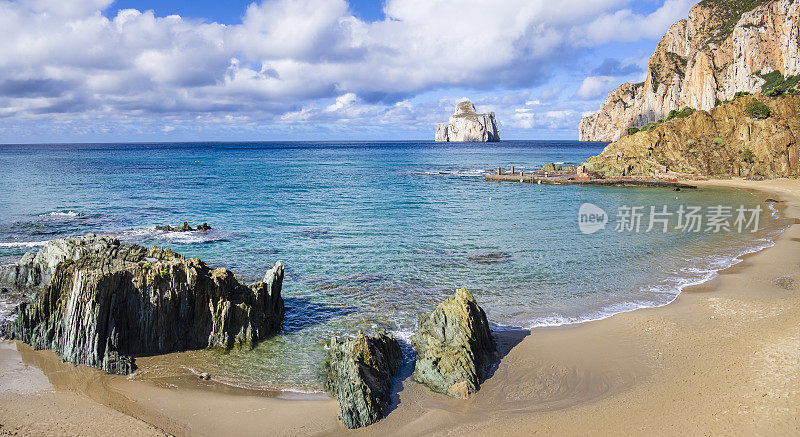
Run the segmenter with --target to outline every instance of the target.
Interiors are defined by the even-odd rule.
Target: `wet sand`
[[[499,344],[504,357],[495,373],[472,399],[460,401],[431,393],[408,377],[411,369],[407,365],[395,385],[397,403],[386,419],[365,429],[348,431],[337,422],[337,402],[323,396],[304,396],[239,390],[184,374],[161,379],[126,378],[60,362],[52,352],[36,351],[15,342],[0,345],[0,433],[18,429],[21,433],[110,434],[156,435],[162,431],[178,435],[334,435],[339,434],[397,436],[440,434],[506,435],[643,434],[800,434],[800,227],[796,223],[777,239],[775,246],[751,255],[710,282],[686,289],[675,302],[663,307],[638,310],[574,326],[499,333]],[[698,182],[761,191],[786,202],[778,204],[783,216],[800,219],[800,180]],[[164,358],[155,357],[136,361],[144,370],[182,358],[178,354]]]

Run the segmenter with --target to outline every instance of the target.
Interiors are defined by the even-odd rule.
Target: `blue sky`
[[[0,0],[0,133],[0,143],[152,141],[323,140],[399,140],[432,139],[436,122],[445,121],[458,101],[469,97],[480,111],[495,111],[504,139],[575,139],[580,118],[596,110],[609,91],[625,81],[643,81],[645,65],[657,42],[672,23],[686,16],[694,1],[562,0],[558,5],[548,0],[457,0],[349,0],[182,1],[96,0]]]

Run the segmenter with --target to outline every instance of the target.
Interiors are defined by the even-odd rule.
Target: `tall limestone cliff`
[[[454,113],[449,119],[449,123],[442,123],[437,126],[435,137],[435,142],[496,142],[500,140],[497,124],[494,113],[478,114],[473,104],[468,101],[458,103]]]
[[[676,22],[661,40],[649,62],[644,83],[634,84],[626,83],[610,93],[600,109],[594,114],[581,120],[578,138],[583,141],[615,141],[625,134],[628,127],[639,127],[666,117],[670,111],[688,107],[708,111],[721,101],[732,100],[736,93],[742,91],[756,93],[776,82],[793,82],[800,73],[800,44],[798,12],[800,0],[703,0],[691,9],[688,19]]]

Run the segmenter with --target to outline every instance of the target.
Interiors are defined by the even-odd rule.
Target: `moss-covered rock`
[[[417,353],[417,357],[413,376],[415,380],[426,385],[434,391],[458,398],[466,398],[479,390],[481,383],[485,380],[499,356],[485,313],[478,305],[473,295],[467,289],[458,289],[455,294],[440,304],[430,313],[420,315],[418,332],[411,337],[411,342]]]
[[[366,336],[360,331],[355,339],[339,341],[335,337],[331,340],[328,359],[326,363],[326,388],[338,400],[340,407],[339,418],[346,427],[352,429],[367,426],[378,421],[384,417],[391,402],[390,395],[391,379],[397,372],[402,362],[402,352],[396,339],[390,334],[380,332],[372,336]]]

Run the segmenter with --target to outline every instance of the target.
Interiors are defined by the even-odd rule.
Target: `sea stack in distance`
[[[440,123],[437,127],[435,137],[435,142],[496,142],[500,140],[497,124],[494,113],[492,112],[481,114],[477,113],[474,105],[469,101],[457,103],[454,114],[449,119],[449,123]]]

